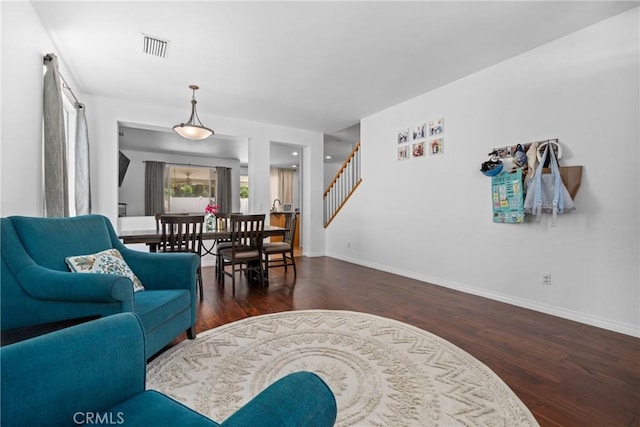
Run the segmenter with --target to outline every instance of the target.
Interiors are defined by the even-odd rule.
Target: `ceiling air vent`
[[[143,34],[143,52],[150,55],[162,58],[165,58],[167,53],[168,41],[161,39],[157,37]]]

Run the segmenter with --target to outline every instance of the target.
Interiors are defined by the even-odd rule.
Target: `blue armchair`
[[[108,218],[100,215],[87,215],[70,218],[40,218],[15,216],[1,219],[1,262],[0,311],[2,331],[18,328],[87,317],[102,317],[123,312],[134,312],[140,317],[145,331],[146,352],[148,359],[186,330],[188,338],[195,338],[196,306],[196,272],[201,259],[194,253],[149,253],[128,249],[119,240]],[[120,275],[75,273],[70,272],[65,261],[65,257],[92,254],[113,248],[119,250],[127,264],[144,285],[146,290],[134,293],[132,280]]]
[[[299,372],[288,375],[272,384],[221,424],[217,423],[159,392],[145,389],[146,365],[143,329],[138,317],[131,313],[123,313],[92,321],[0,348],[2,426],[47,426],[89,424],[112,424],[130,426],[208,426],[245,427],[250,426],[273,427],[321,427],[334,425],[336,417],[336,403],[332,392],[320,378],[309,372]]]

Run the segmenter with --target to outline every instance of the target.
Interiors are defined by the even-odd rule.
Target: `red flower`
[[[205,208],[204,212],[208,214],[211,214],[216,215],[218,212],[219,206],[212,203],[209,203]]]

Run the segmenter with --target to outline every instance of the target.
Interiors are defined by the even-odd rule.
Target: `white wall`
[[[633,335],[639,335],[640,322],[639,231],[639,61],[638,8],[503,62],[492,67],[361,120],[363,182],[327,230],[327,255],[402,275],[539,310]],[[493,224],[489,179],[479,172],[480,165],[494,147],[558,137],[564,148],[563,165],[585,165],[582,187],[576,198],[577,211],[561,216],[553,229],[547,216],[539,223],[529,221],[524,224]],[[396,161],[397,131],[441,116],[445,118],[445,155]],[[540,285],[540,272],[551,272],[551,286]]]
[[[42,215],[42,85],[43,55],[57,50],[45,32],[31,4],[27,2],[0,2],[2,26],[2,127],[0,131],[2,147],[1,159],[2,171],[0,215]],[[201,119],[215,128],[216,132],[249,138],[250,211],[267,213],[270,206],[269,181],[269,147],[271,140],[303,146],[310,166],[304,172],[303,226],[307,229],[303,234],[304,255],[324,255],[324,231],[321,217],[313,212],[322,212],[322,181],[323,137],[322,133],[208,115],[200,111]],[[118,202],[118,121],[130,123],[169,127],[185,113],[180,107],[166,108],[140,103],[82,94],[74,83],[72,70],[65,69],[64,58],[60,58],[62,72],[74,89],[75,93],[86,106],[90,141],[92,196],[93,211],[108,216],[116,225]]]

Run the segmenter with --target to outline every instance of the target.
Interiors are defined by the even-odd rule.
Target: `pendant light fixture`
[[[187,139],[194,140],[203,140],[214,134],[214,131],[204,126],[198,116],[196,109],[197,102],[195,98],[195,91],[200,88],[196,85],[190,85],[189,87],[193,92],[191,103],[191,115],[186,123],[181,123],[173,127],[174,132]]]

